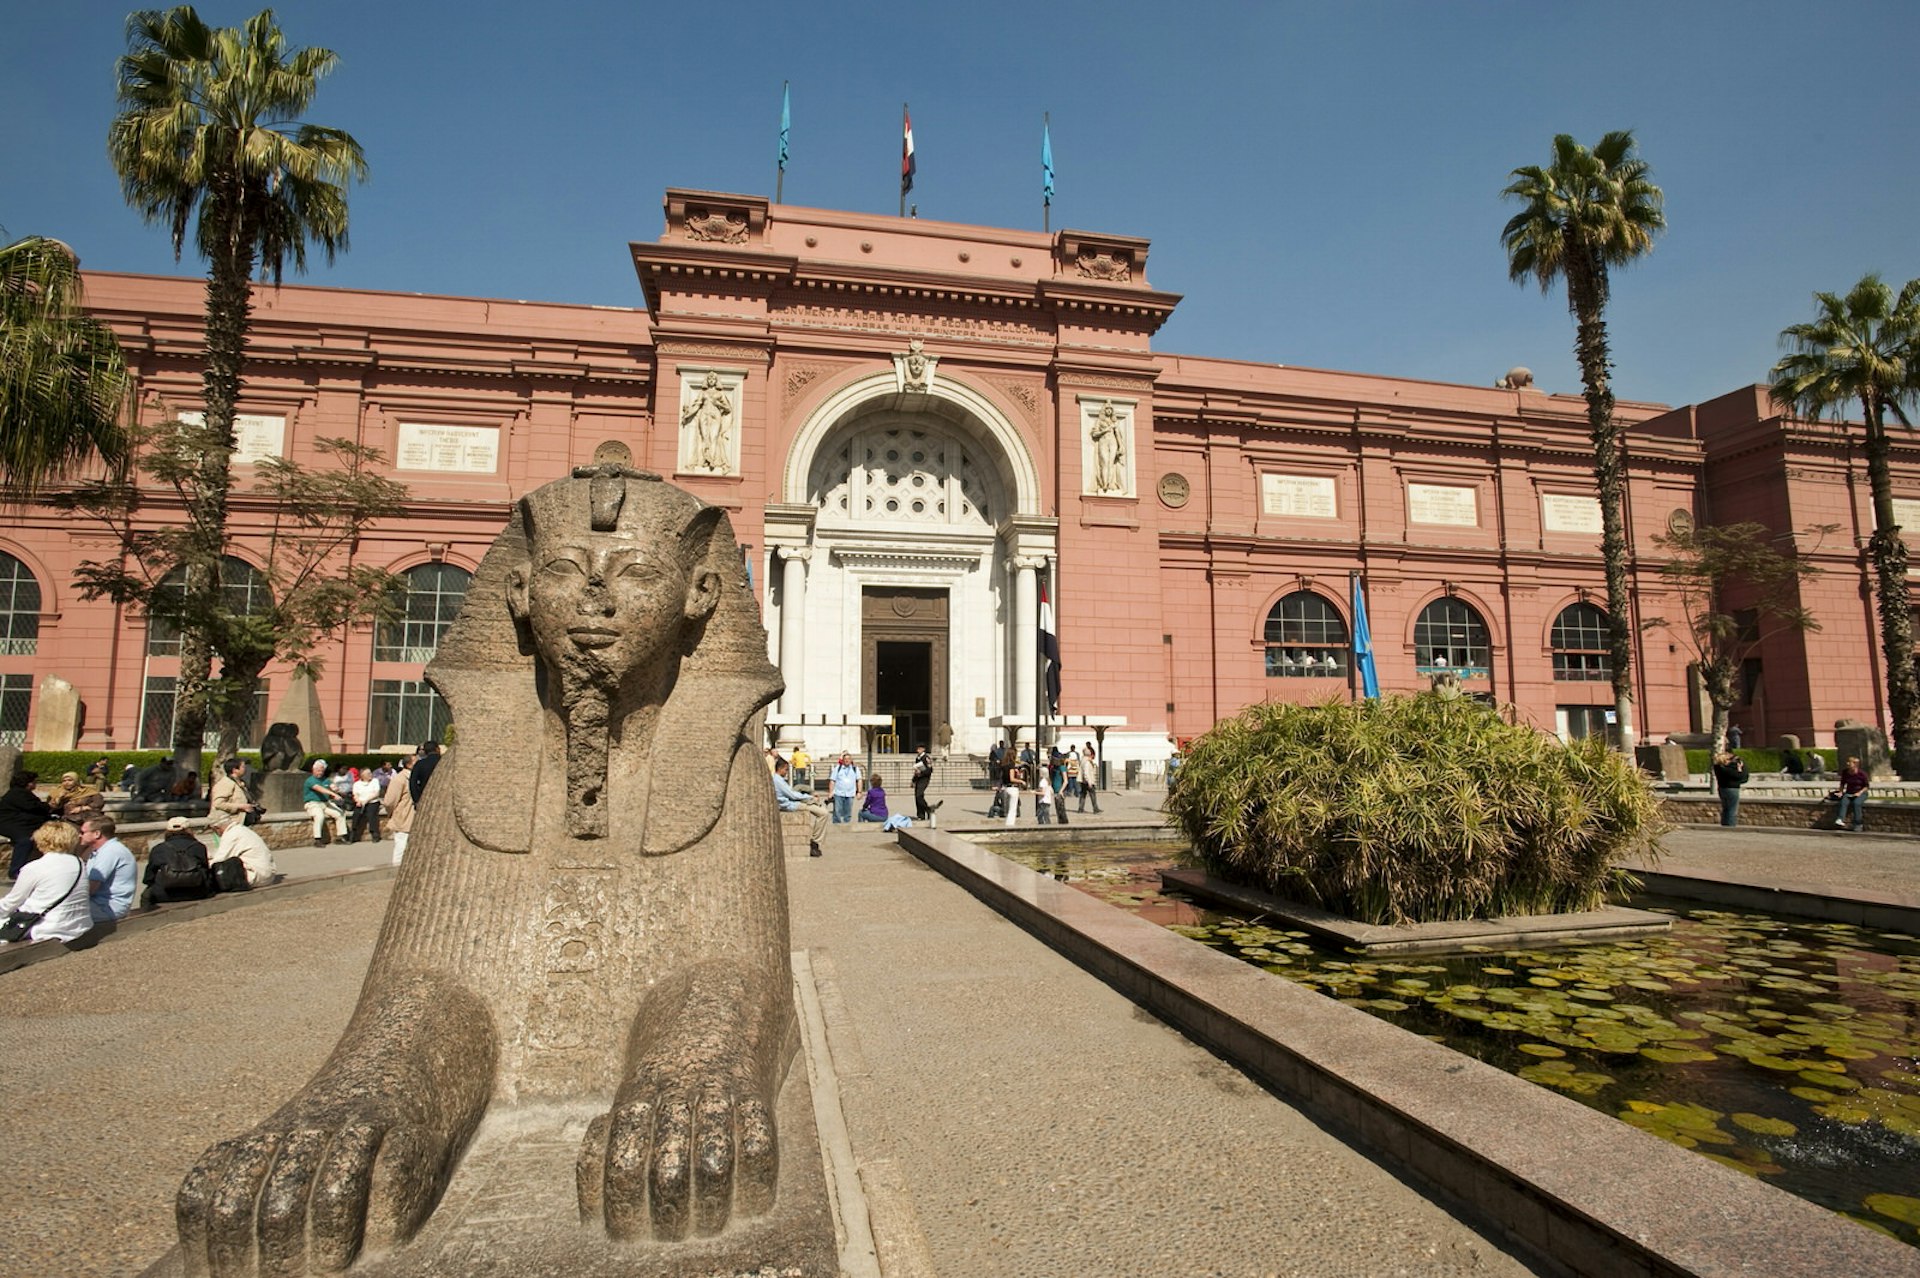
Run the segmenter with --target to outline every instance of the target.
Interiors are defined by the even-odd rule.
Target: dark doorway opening
[[[892,715],[900,748],[905,752],[932,740],[933,720],[933,664],[934,644],[929,641],[878,640],[875,645],[875,713]]]

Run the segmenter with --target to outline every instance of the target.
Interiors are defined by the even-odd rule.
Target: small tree
[[[1686,644],[1695,655],[1711,705],[1714,753],[1725,749],[1730,711],[1737,699],[1743,663],[1774,635],[1820,630],[1818,620],[1800,603],[1801,584],[1822,572],[1789,547],[1781,549],[1770,529],[1756,522],[1745,522],[1725,526],[1703,525],[1686,532],[1656,535],[1653,543],[1670,556],[1661,573],[1682,614],[1676,620],[1654,617],[1643,622],[1643,630],[1664,629]],[[1835,531],[1832,525],[1807,530],[1816,539]]]
[[[267,599],[250,608],[208,573],[189,571],[230,554],[226,522],[214,526],[192,517],[177,523],[178,507],[194,510],[191,498],[206,449],[226,447],[225,429],[206,421],[173,420],[140,433],[136,475],[87,483],[55,499],[55,504],[94,517],[110,527],[120,550],[118,559],[80,563],[75,573],[81,597],[132,605],[150,621],[204,637],[220,671],[203,683],[179,689],[181,712],[195,711],[218,730],[222,757],[237,749],[266,665],[282,661],[310,674],[320,670],[316,647],[354,622],[388,620],[395,614],[396,574],[352,561],[352,551],[365,525],[400,513],[408,490],[383,474],[380,451],[334,437],[314,441],[318,464],[310,467],[283,458],[260,461],[252,488],[235,494],[243,508],[259,509],[263,519],[246,544],[261,551]],[[169,497],[155,500],[156,487]]]

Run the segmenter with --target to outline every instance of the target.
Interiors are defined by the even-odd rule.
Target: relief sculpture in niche
[[[773,1206],[779,1170],[773,1105],[796,1048],[784,876],[771,783],[757,747],[760,711],[782,691],[726,514],[652,475],[601,462],[524,496],[486,557],[428,673],[465,730],[428,787],[359,1003],[337,1048],[311,1081],[253,1131],[213,1146],[182,1183],[176,1211],[187,1271],[226,1274],[332,1272],[406,1243],[432,1214],[482,1117],[537,1101],[501,1121],[581,1126],[574,1189],[584,1228],[621,1240],[712,1235]]]
[[[1102,406],[1089,425],[1089,437],[1092,445],[1093,459],[1091,491],[1099,495],[1123,495],[1127,493],[1125,426],[1114,404],[1108,402]]]
[[[696,241],[734,244],[746,242],[749,236],[748,219],[744,213],[703,209],[689,209],[685,224],[688,238]]]
[[[731,393],[718,373],[709,371],[686,398],[681,411],[683,468],[690,472],[696,471],[717,474],[731,474],[733,470],[733,439],[736,413]]]
[[[1131,255],[1124,251],[1098,250],[1086,247],[1080,253],[1076,261],[1077,272],[1083,277],[1110,282],[1128,282],[1131,278]]]

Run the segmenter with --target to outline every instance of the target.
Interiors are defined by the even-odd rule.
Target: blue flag
[[[782,114],[778,148],[778,169],[783,172],[787,164],[789,156],[790,114],[790,83],[783,83],[783,99]]]
[[[1355,573],[1352,578],[1353,651],[1360,678],[1363,695],[1370,699],[1379,697],[1379,688],[1361,577]]]
[[[1043,204],[1049,206],[1055,191],[1054,169],[1050,143],[1050,126],[1043,123],[1043,141],[1042,154],[1043,176]]]

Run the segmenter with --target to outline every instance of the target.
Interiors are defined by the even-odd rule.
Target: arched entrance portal
[[[830,399],[802,426],[787,464],[785,503],[767,507],[767,540],[775,556],[777,656],[789,688],[779,707],[782,718],[889,715],[901,750],[940,742],[947,727],[955,751],[985,750],[995,732],[989,721],[1033,700],[1035,575],[1055,550],[1055,520],[1038,516],[1038,469],[1012,425],[980,394],[946,379],[932,392],[900,393],[891,373],[857,381]],[[859,746],[857,731],[789,727],[782,739],[804,739],[814,752]]]

